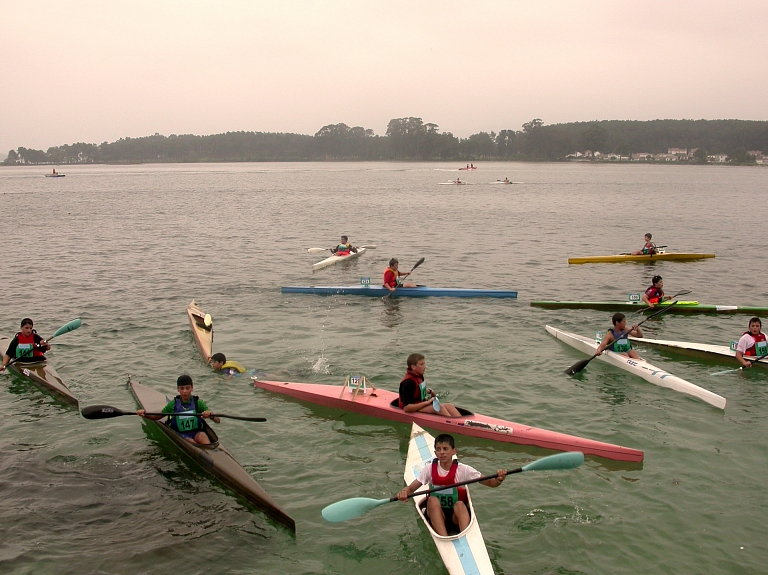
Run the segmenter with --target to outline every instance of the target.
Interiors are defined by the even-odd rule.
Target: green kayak
[[[610,301],[596,302],[574,301],[532,301],[530,306],[551,309],[593,309],[612,312],[621,311],[643,311],[651,309],[643,301]],[[725,305],[702,304],[696,301],[680,301],[668,311],[672,313],[686,313],[690,314],[705,313],[744,314],[759,315],[768,313],[768,307]],[[660,309],[668,306],[673,302],[665,302],[654,306]]]

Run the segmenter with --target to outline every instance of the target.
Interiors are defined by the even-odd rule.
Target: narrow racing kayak
[[[32,383],[55,396],[69,405],[78,406],[78,401],[58,374],[53,367],[49,365],[47,360],[44,361],[23,363],[19,362],[15,362],[7,366],[7,370]],[[5,353],[12,339],[5,336],[0,336],[0,353]]]
[[[653,310],[648,305],[641,301],[604,301],[600,302],[578,301],[532,301],[530,306],[551,309],[593,309],[612,312],[619,311],[652,311],[670,306],[674,302],[665,302],[657,304]],[[702,304],[697,301],[678,301],[676,305],[669,309],[669,313],[690,314],[705,314],[709,313],[728,314],[749,314],[754,315],[768,313],[768,307],[725,305]]]
[[[438,535],[432,527],[426,511],[426,495],[412,497],[419,515],[424,522],[450,575],[494,575],[494,570],[475,514],[469,489],[467,487],[467,494],[470,522],[467,528],[463,531],[445,536]],[[406,487],[417,479],[423,467],[430,464],[435,457],[434,450],[434,438],[414,422],[411,432],[404,474]]]
[[[659,349],[696,357],[722,360],[729,364],[735,365],[740,367],[741,365],[735,358],[735,350],[730,346],[686,342],[680,341],[662,340],[629,337],[632,341]],[[768,368],[768,357],[752,363],[761,367]]]
[[[481,289],[451,288],[436,288],[421,285],[413,288],[398,287],[390,297],[478,297],[501,298],[517,298],[517,291]],[[289,286],[280,288],[282,293],[314,294],[319,295],[356,295],[376,297],[380,297],[390,294],[389,290],[382,285],[355,285],[351,286]]]
[[[625,370],[653,384],[687,394],[721,409],[725,409],[726,399],[714,393],[664,371],[654,366],[642,359],[634,359],[612,351],[606,350],[597,359]],[[594,338],[589,338],[546,325],[546,330],[557,339],[589,355],[594,355],[599,345]]]
[[[409,424],[414,423],[443,432],[464,435],[501,442],[528,445],[559,451],[577,451],[609,459],[638,462],[643,460],[643,451],[533,427],[474,413],[466,409],[458,408],[463,417],[447,418],[439,415],[421,412],[409,413],[398,407],[398,394],[387,390],[366,386],[362,388],[344,385],[311,384],[261,380],[253,377],[254,386],[318,405]]]
[[[202,310],[198,305],[194,299],[187,306],[187,313],[191,329],[197,349],[207,364],[210,360],[212,353],[213,327],[211,317]]]
[[[295,522],[259,485],[253,478],[220,443],[218,437],[211,427],[206,424],[205,431],[211,441],[211,445],[202,445],[188,441],[178,434],[163,421],[144,419],[147,424],[154,425],[172,440],[174,444],[189,456],[205,471],[216,477],[225,484],[244,497],[252,504],[274,520],[295,532]],[[171,398],[129,378],[127,385],[140,406],[148,412],[159,413]]]
[[[686,253],[662,252],[651,255],[641,255],[621,254],[605,256],[594,256],[571,258],[567,259],[569,264],[604,263],[633,262],[672,261],[680,261],[710,258],[714,258],[716,254],[694,253]]]
[[[358,248],[358,250],[356,253],[352,252],[349,255],[343,256],[332,255],[327,258],[316,263],[312,267],[314,271],[345,261],[351,261],[358,258],[366,252],[366,248]]]

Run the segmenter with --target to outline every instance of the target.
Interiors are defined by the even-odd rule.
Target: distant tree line
[[[628,121],[610,120],[546,125],[538,118],[524,124],[521,130],[504,129],[497,132],[480,132],[463,139],[441,131],[436,124],[423,122],[421,118],[408,117],[390,120],[385,136],[374,135],[373,130],[341,124],[330,124],[321,128],[314,136],[288,133],[232,132],[207,136],[158,134],[137,138],[123,138],[114,142],[98,144],[79,143],[52,147],[45,151],[20,147],[9,152],[4,165],[35,164],[204,162],[311,161],[334,160],[455,160],[464,162],[486,160],[523,160],[546,161],[561,160],[575,151],[597,151],[627,156],[633,153],[664,153],[670,148],[698,149],[700,156],[706,158],[706,154],[727,154],[736,162],[749,162],[747,150],[761,151],[768,156],[768,122],[737,120],[674,120]]]

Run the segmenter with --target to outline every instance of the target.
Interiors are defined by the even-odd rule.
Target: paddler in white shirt
[[[622,313],[615,313],[612,318],[613,328],[608,331],[594,354],[601,355],[605,349],[609,350],[634,359],[641,359],[638,353],[632,349],[628,336],[642,338],[643,334],[638,325],[633,325],[628,331],[626,325],[626,316]]]
[[[759,357],[768,355],[768,342],[765,334],[761,333],[761,320],[757,317],[752,317],[749,322],[748,331],[743,334],[738,343],[735,356],[744,368],[750,368],[753,363],[744,357]]]

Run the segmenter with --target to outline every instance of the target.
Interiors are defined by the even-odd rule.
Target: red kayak
[[[282,394],[319,405],[409,424],[416,423],[420,426],[446,432],[515,444],[528,445],[559,451],[577,451],[613,460],[638,462],[643,461],[644,453],[638,450],[537,428],[482,415],[457,407],[462,417],[452,418],[420,412],[409,414],[398,407],[398,393],[370,387],[358,388],[346,386],[268,381],[252,378],[256,387]]]

